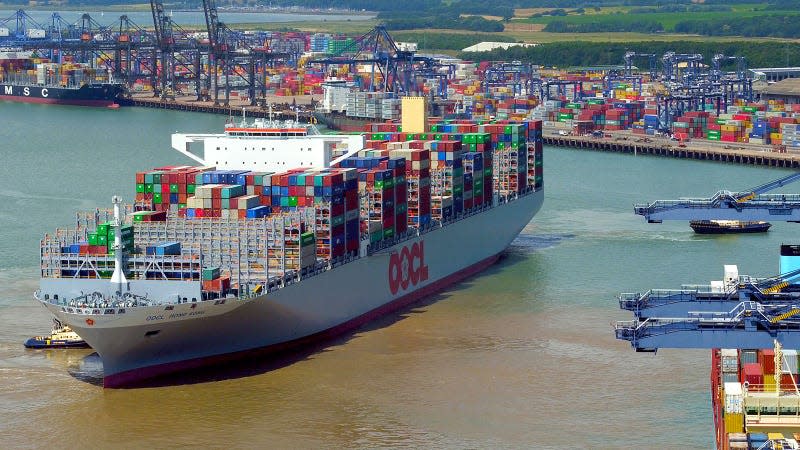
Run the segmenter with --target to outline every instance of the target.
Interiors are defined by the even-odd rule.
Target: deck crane
[[[764,194],[769,191],[786,185],[800,179],[800,171],[784,177],[741,192],[733,192],[725,190],[719,191],[709,198],[683,198],[676,200],[659,200],[648,204],[644,203],[634,205],[635,214],[644,216],[648,223],[660,223],[664,220],[704,220],[775,221],[800,222],[800,194]]]

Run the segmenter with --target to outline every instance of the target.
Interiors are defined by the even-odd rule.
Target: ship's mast
[[[122,295],[123,288],[128,284],[124,273],[123,264],[123,255],[121,241],[121,229],[120,206],[122,202],[122,198],[118,196],[113,196],[112,199],[114,214],[114,218],[112,224],[115,234],[113,246],[115,261],[114,271],[111,278],[111,283],[114,288],[114,292]]]

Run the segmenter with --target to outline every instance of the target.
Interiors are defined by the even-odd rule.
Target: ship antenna
[[[246,127],[246,111],[245,107],[242,107],[242,126],[245,127]]]
[[[122,198],[118,196],[113,196],[112,199],[114,214],[114,218],[112,224],[115,234],[113,247],[115,260],[114,271],[111,278],[111,284],[115,287],[114,291],[121,295],[124,287],[127,283],[123,268],[123,254],[121,242],[121,230],[120,205],[122,202]]]

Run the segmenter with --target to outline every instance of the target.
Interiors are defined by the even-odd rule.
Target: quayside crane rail
[[[764,194],[767,192],[794,182],[800,179],[800,171],[741,192],[735,192],[724,190],[719,191],[709,198],[683,198],[676,200],[660,200],[650,203],[641,203],[633,205],[635,214],[644,216],[649,223],[659,223],[665,220],[768,220],[793,222],[800,221],[800,194]]]

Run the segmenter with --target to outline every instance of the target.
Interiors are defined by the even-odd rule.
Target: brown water
[[[97,385],[100,367],[90,350],[25,350],[21,344],[28,337],[48,331],[51,318],[30,296],[37,286],[38,239],[49,230],[69,224],[74,209],[105,206],[113,193],[132,194],[133,172],[162,164],[186,162],[168,149],[171,131],[211,132],[223,125],[220,117],[146,110],[88,111],[84,109],[0,104],[0,117],[11,131],[0,151],[6,166],[0,168],[0,397],[0,448],[130,448],[201,447],[224,448],[633,448],[710,448],[713,444],[707,351],[664,350],[655,355],[634,353],[626,343],[614,340],[610,322],[630,317],[617,309],[617,293],[719,279],[723,263],[738,263],[743,274],[770,275],[777,269],[777,245],[792,238],[791,225],[776,224],[768,234],[717,238],[696,237],[686,224],[648,225],[632,214],[632,202],[714,192],[718,187],[743,188],[784,175],[784,171],[546,148],[546,204],[501,261],[486,272],[396,315],[389,316],[321,348],[275,362],[257,360],[177,378],[141,389],[105,390]],[[102,138],[81,128],[83,122],[105,131]]]

